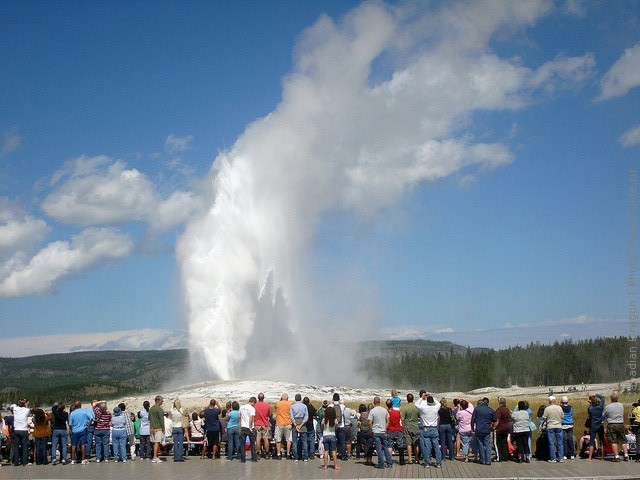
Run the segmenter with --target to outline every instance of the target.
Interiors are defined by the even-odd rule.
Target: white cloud
[[[566,14],[573,16],[577,18],[585,18],[587,15],[587,8],[588,4],[586,0],[567,0],[564,5],[564,9]]]
[[[436,335],[437,334],[448,333],[454,333],[454,329],[450,327],[446,327],[448,328],[442,328],[435,330]]]
[[[171,133],[167,138],[165,142],[164,150],[170,154],[174,154],[183,152],[191,149],[192,147],[193,136],[189,135],[182,137],[177,136]]]
[[[12,128],[4,132],[0,149],[0,157],[3,157],[20,148],[23,138],[18,132],[17,128]]]
[[[186,333],[162,329],[149,329],[124,330],[109,332],[76,333],[70,332],[59,334],[13,338],[4,336],[0,338],[0,350],[4,356],[13,357],[21,357],[34,354],[65,353],[77,351],[116,350],[162,350],[176,348],[187,348]],[[29,345],[29,349],[24,348],[25,343]]]
[[[633,127],[624,133],[620,138],[620,142],[622,146],[626,148],[634,146],[640,144],[640,124]]]
[[[640,42],[634,46],[625,50],[621,56],[604,76],[601,82],[601,95],[595,100],[605,100],[622,96],[627,94],[629,90],[640,85]]]
[[[44,220],[36,218],[23,212],[9,201],[6,197],[0,197],[0,257],[13,255],[19,252],[23,252],[28,251],[42,241],[50,231],[50,228]]]
[[[139,170],[127,167],[125,163],[102,156],[88,158],[83,156],[68,162],[51,178],[54,189],[43,201],[42,208],[45,213],[62,222],[82,227],[93,225],[120,225],[131,221],[146,222],[152,225],[155,230],[167,229],[183,222],[193,209],[193,198],[190,193],[178,191],[165,200],[160,197],[151,181]]]
[[[41,250],[26,263],[16,256],[5,262],[11,268],[0,268],[4,275],[0,282],[0,297],[15,297],[36,294],[43,294],[51,292],[57,282],[63,279],[77,274],[90,267],[101,263],[107,260],[119,259],[129,255],[133,248],[133,241],[127,236],[107,228],[90,228],[73,237],[70,242],[64,241],[59,241],[51,243]]]

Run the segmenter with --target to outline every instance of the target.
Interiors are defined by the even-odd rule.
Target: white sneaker
[[[161,459],[159,458],[154,458],[150,461],[153,463],[161,463]]]
[[[83,465],[87,465],[89,464],[88,460],[84,459],[86,460],[82,460],[81,463]]]
[[[76,460],[71,460],[70,463],[71,465],[75,465],[76,464]]]

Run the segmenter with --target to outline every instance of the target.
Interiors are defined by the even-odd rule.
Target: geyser
[[[325,16],[303,34],[296,49],[293,71],[284,79],[282,101],[271,114],[250,124],[231,149],[218,155],[200,193],[203,207],[186,228],[177,247],[191,339],[213,373],[222,380],[258,375],[287,380],[303,376],[308,381],[320,381],[318,321],[331,322],[321,307],[332,298],[314,299],[314,276],[310,265],[315,230],[329,213],[373,220],[381,209],[397,203],[415,186],[456,174],[466,185],[478,172],[507,164],[513,159],[507,147],[499,143],[476,143],[468,129],[473,110],[521,108],[535,78],[535,88],[542,88],[546,80],[573,73],[565,66],[543,65],[538,72],[495,56],[487,46],[492,35],[504,25],[513,31],[532,22],[548,8],[537,2],[445,4],[439,11],[429,11],[431,4],[414,3],[392,7],[376,2],[361,5],[337,23]]]

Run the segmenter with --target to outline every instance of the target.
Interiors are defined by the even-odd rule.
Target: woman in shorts
[[[329,405],[324,412],[323,419],[321,425],[323,432],[324,458],[324,463],[323,470],[328,470],[328,465],[329,455],[331,452],[334,464],[334,469],[336,470],[340,469],[338,463],[336,450],[337,450],[336,428],[337,426],[336,413],[333,407]]]

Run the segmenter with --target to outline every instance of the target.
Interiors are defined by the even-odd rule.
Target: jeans
[[[298,460],[298,448],[299,440],[306,438],[306,432],[298,432],[294,425],[292,429],[292,449],[291,447],[292,455],[294,460]],[[308,454],[307,445],[306,441],[302,441],[302,460],[308,460]]]
[[[361,446],[363,446],[363,457],[368,458],[371,454],[372,446],[373,442],[373,438],[371,432],[367,431],[367,432],[358,431],[357,435],[356,452],[356,458],[360,459],[361,450]]]
[[[563,433],[561,428],[547,428],[547,434],[549,442],[550,460],[556,460],[556,444],[558,451],[558,459],[562,459],[564,455],[564,444]]]
[[[92,450],[93,445],[94,441],[95,427],[94,423],[92,422],[87,431],[87,432],[86,455],[89,456]]]
[[[420,447],[425,466],[429,465],[432,449],[434,451],[437,465],[441,465],[441,451],[438,443],[439,433],[437,427],[422,427],[420,431]]]
[[[476,437],[478,450],[481,463],[488,465],[491,464],[492,450],[492,437],[491,432],[487,433],[482,433],[476,432]]]
[[[308,458],[315,458],[315,440],[316,432],[312,429],[303,434],[302,441],[307,444]]]
[[[473,437],[473,436],[472,432],[466,432],[464,433],[460,433],[460,437],[462,446],[461,445],[463,455],[468,455],[469,453],[469,449],[471,441]]]
[[[175,427],[172,429],[173,449],[173,461],[182,461],[184,456],[184,429],[180,427]]]
[[[28,431],[14,430],[12,435],[13,439],[14,457],[14,465],[17,466],[21,463],[26,466],[29,462],[29,438]]]
[[[35,437],[35,461],[36,465],[44,465],[48,464],[48,451],[47,447],[48,441],[48,437]]]
[[[240,444],[240,436],[238,427],[232,427],[227,429],[227,457],[230,461],[233,459],[237,450],[238,450],[236,458],[241,459],[242,457],[239,449],[244,449],[244,444]]]
[[[68,436],[66,430],[58,429],[54,429],[52,436],[52,452],[51,454],[52,460],[55,460],[57,455],[57,448],[59,443],[61,451],[60,460],[66,462],[67,458],[67,446]]]
[[[257,461],[257,457],[256,453],[255,442],[256,438],[255,431],[245,427],[240,428],[240,458],[243,463],[246,459],[246,450],[245,446],[247,437],[249,438],[251,451],[252,461]]]
[[[95,429],[94,432],[96,460],[98,461],[105,460],[109,459],[109,440],[110,430],[99,430]]]
[[[448,451],[448,458],[452,460],[454,459],[453,436],[453,430],[451,424],[442,424],[438,426],[438,428],[440,445],[442,461],[447,458],[447,449]]]
[[[152,449],[150,439],[150,435],[140,435],[139,453],[140,459],[148,459],[152,457]]]
[[[344,427],[336,427],[336,435],[338,447],[338,453],[339,453],[338,457],[342,459],[347,459],[346,444],[346,433]]]
[[[117,460],[126,460],[127,456],[126,451],[126,430],[122,429],[114,429],[112,432],[112,441],[114,458],[117,462]]]
[[[569,428],[563,428],[563,437],[564,451],[564,455],[570,458],[575,456],[575,445],[573,435],[573,427]]]
[[[373,437],[375,444],[376,451],[378,459],[378,467],[383,467],[386,460],[386,464],[388,467],[392,467],[392,460],[391,455],[388,448],[387,437],[387,433],[374,433]]]

